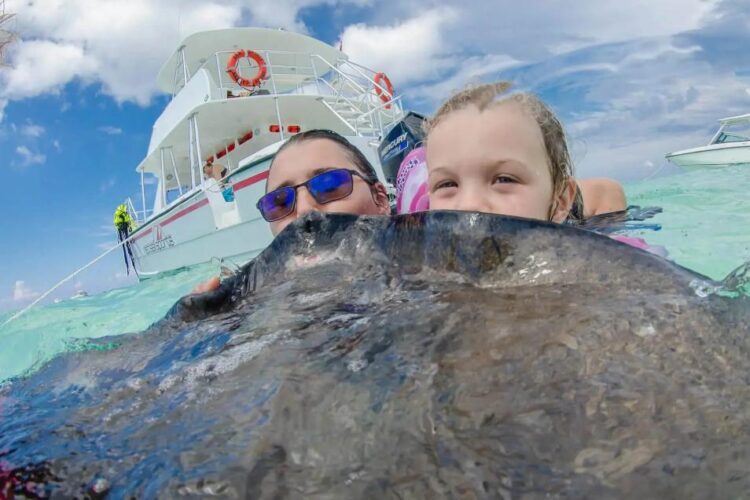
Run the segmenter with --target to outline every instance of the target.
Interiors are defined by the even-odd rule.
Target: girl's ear
[[[378,214],[383,215],[390,215],[391,212],[389,198],[385,187],[382,183],[378,182],[371,186],[373,195],[373,198],[376,205]]]
[[[556,198],[553,202],[553,212],[550,219],[552,222],[561,223],[566,219],[572,207],[573,200],[574,200],[577,187],[575,179],[571,178],[566,182],[564,189]]]

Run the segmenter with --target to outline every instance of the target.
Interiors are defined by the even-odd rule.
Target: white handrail
[[[345,78],[345,80],[352,84],[356,85],[361,93],[365,93],[368,91],[356,82],[350,77],[342,72],[337,67],[333,65],[320,55],[316,54],[311,54],[311,59],[316,58],[320,60],[330,67],[333,70]]]
[[[385,87],[374,82],[374,71],[343,58],[331,62],[321,55],[315,53],[273,50],[258,50],[266,60],[267,75],[262,85],[264,92],[257,94],[273,98],[276,117],[279,125],[279,139],[285,138],[281,100],[286,95],[303,95],[315,96],[346,130],[351,130],[353,134],[375,138],[403,115],[402,97],[390,94]],[[208,100],[225,101],[231,97],[256,98],[253,93],[231,94],[241,87],[225,75],[225,69],[220,62],[233,50],[215,51],[212,57],[207,57],[195,71],[188,72],[180,64],[184,62],[179,58],[175,73],[176,81],[180,72],[183,78],[176,85],[186,87],[185,75],[189,80],[202,73],[212,75]],[[191,193],[204,182],[201,172],[202,157],[200,145],[203,140],[196,115],[188,117],[188,148],[190,168],[190,178],[186,180],[192,184]],[[243,60],[237,69],[246,73],[255,69],[254,63]],[[392,98],[387,102],[381,102],[373,89],[379,89]],[[178,199],[168,203],[162,199],[162,208],[172,207],[188,193],[180,193]],[[182,182],[172,159],[174,173],[181,191]]]
[[[384,110],[386,106],[391,105],[395,105],[401,99],[401,95],[396,97],[392,98],[388,101],[384,102],[376,107],[361,115],[356,118],[359,119],[363,118],[373,113],[382,109]]]
[[[338,118],[348,127],[350,128],[352,132],[357,133],[358,133],[358,129],[350,123],[343,117],[328,103],[324,100],[321,100],[322,104]]]
[[[383,92],[391,98],[391,101],[394,101],[395,95],[392,95],[387,89],[380,85],[375,82],[374,78],[371,78],[363,72],[360,68],[370,71],[374,73],[374,71],[370,69],[356,63],[347,60],[347,64],[353,68],[356,71],[363,77],[367,79],[371,83],[372,83],[374,87],[380,88]]]

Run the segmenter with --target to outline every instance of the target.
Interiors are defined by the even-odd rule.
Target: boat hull
[[[212,258],[229,259],[236,264],[241,264],[256,255],[266,247],[273,238],[268,225],[255,206],[256,201],[264,192],[270,158],[229,178],[234,190],[234,202],[226,202],[219,186],[214,184],[197,191],[150,220],[134,233],[131,246],[139,273],[145,278],[163,272],[212,260]]]
[[[265,192],[265,186],[272,158],[281,143],[277,143],[254,157],[247,158],[227,179],[227,185],[232,184],[234,200],[228,203],[222,194],[223,188],[213,181],[173,203],[151,218],[133,233],[131,242],[135,263],[142,279],[164,272],[210,261],[214,258],[231,260],[234,264],[241,265],[262,251],[273,239],[269,225],[262,217],[256,206],[258,200]],[[348,140],[361,151],[371,163],[380,179],[384,178],[375,147],[367,137],[349,136]]]
[[[724,144],[720,144],[674,152],[667,155],[667,160],[683,168],[689,169],[709,167],[721,167],[729,165],[746,164],[750,164],[750,141],[748,142],[743,142]]]

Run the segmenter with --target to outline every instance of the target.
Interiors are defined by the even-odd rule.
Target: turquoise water
[[[643,228],[630,230],[627,234],[643,237],[650,243],[666,247],[672,259],[682,265],[716,279],[721,279],[750,258],[750,167],[734,167],[687,173],[626,185],[629,204],[662,207],[663,212],[641,224],[650,227],[657,224],[662,229]],[[56,353],[75,348],[75,339],[94,338],[143,330],[162,317],[178,298],[189,292],[193,286],[207,277],[218,273],[218,265],[204,264],[124,288],[112,290],[98,295],[48,305],[38,306],[0,330],[0,380],[21,374],[52,358]],[[0,315],[0,325],[12,314]]]
[[[664,208],[662,213],[647,221],[662,225],[661,231],[637,231],[628,233],[643,237],[650,243],[664,246],[669,250],[670,256],[677,263],[713,278],[719,280],[743,263],[750,260],[750,165],[698,171],[654,179],[626,186],[629,204],[648,206],[652,205]]]

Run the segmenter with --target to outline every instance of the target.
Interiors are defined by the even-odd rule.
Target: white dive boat
[[[687,168],[713,167],[740,164],[750,164],[750,114],[720,119],[720,126],[710,143],[706,146],[673,152],[666,155],[666,159],[680,167]]]
[[[323,127],[341,133],[364,152],[383,180],[377,149],[380,139],[405,116],[399,98],[395,96],[386,76],[352,62],[340,50],[307,36],[285,31],[253,28],[235,28],[196,33],[187,37],[160,70],[158,77],[159,88],[173,97],[155,123],[147,154],[136,170],[141,175],[141,210],[136,210],[131,199],[127,200],[127,206],[137,225],[131,240],[134,261],[142,277],[218,258],[228,258],[237,265],[251,258],[267,246],[273,238],[255,203],[263,193],[270,161],[280,145],[294,133]],[[201,165],[210,160],[227,168],[227,176],[220,184],[203,176]],[[156,192],[151,209],[147,207],[144,183],[150,182],[149,176],[156,177]]]

